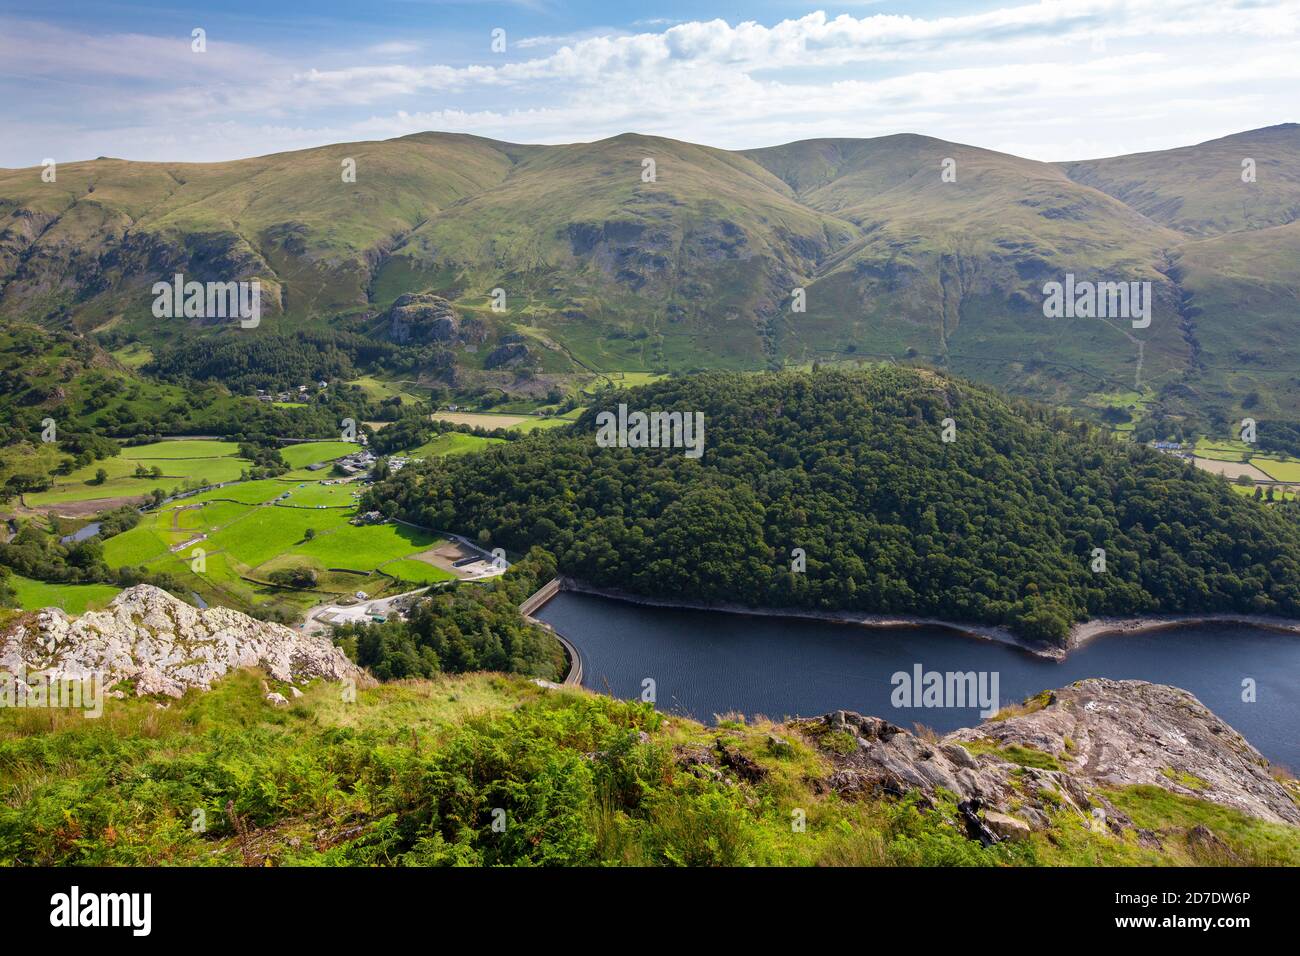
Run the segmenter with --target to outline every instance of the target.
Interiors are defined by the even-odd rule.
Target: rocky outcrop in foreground
[[[929,799],[942,789],[956,795],[969,834],[986,842],[1019,838],[1049,825],[1048,815],[1063,809],[1074,812],[1090,824],[1119,833],[1135,827],[1105,796],[1108,789],[1147,784],[1216,804],[1271,822],[1300,825],[1300,805],[1293,790],[1271,775],[1269,762],[1239,734],[1184,689],[1138,681],[1088,679],[1039,696],[1009,714],[934,740],[923,739],[879,718],[841,711],[791,725],[832,756],[836,768],[826,785],[846,796],[919,792]]]
[[[0,636],[0,669],[11,675],[49,673],[51,678],[86,678],[95,673],[110,687],[121,681],[133,682],[136,695],[161,694],[179,698],[188,688],[208,689],[212,682],[234,669],[252,666],[264,668],[274,679],[293,684],[320,678],[330,681],[354,680],[361,687],[375,682],[329,641],[220,607],[198,610],[155,586],[139,585],[121,592],[106,610],[86,613],[75,619],[52,607],[19,619]]]

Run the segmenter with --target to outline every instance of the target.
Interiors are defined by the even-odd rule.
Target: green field
[[[280,448],[280,455],[291,468],[303,468],[312,464],[331,461],[351,454],[361,449],[359,444],[340,441],[318,441],[285,445]]]
[[[1195,451],[1195,456],[1214,460],[1236,462],[1244,462],[1253,450],[1252,446],[1236,440],[1210,439],[1203,437],[1196,442]]]
[[[505,439],[478,436],[457,432],[448,432],[434,437],[423,445],[402,454],[411,458],[423,458],[465,454],[479,451],[493,444],[503,443]]]
[[[29,506],[36,507],[146,495],[159,488],[169,491],[187,483],[214,484],[237,480],[251,462],[237,457],[238,445],[231,442],[197,439],[182,439],[125,447],[119,455],[97,461],[55,479],[55,485],[47,491],[25,494],[24,499]],[[136,468],[151,470],[157,467],[162,477],[134,477]],[[97,484],[91,483],[99,470],[105,471],[106,481]]]
[[[318,481],[307,482],[283,483],[284,492],[289,494],[288,498],[277,502],[278,507],[316,508],[322,506],[329,508],[354,508],[357,500],[353,496],[360,486],[354,483],[327,486]]]
[[[146,514],[138,526],[105,541],[104,558],[111,567],[142,565],[176,575],[209,602],[247,609],[268,604],[301,612],[316,602],[360,590],[377,596],[394,587],[391,577],[419,585],[452,579],[455,575],[409,557],[436,545],[441,538],[398,525],[350,525],[356,513],[355,485],[268,479],[237,484],[166,504],[162,510]],[[270,586],[269,577],[274,570],[303,566],[314,568],[320,576],[315,590],[298,591]],[[202,549],[206,566],[197,574],[190,565],[195,548]]]
[[[71,615],[78,615],[89,609],[99,609],[108,604],[120,591],[116,586],[101,584],[53,584],[29,579],[15,574],[10,576],[9,581],[16,593],[20,607],[28,611],[49,607],[58,607]]]
[[[455,575],[447,571],[422,561],[407,559],[400,559],[383,564],[378,569],[381,573],[389,575],[400,580],[416,584],[432,584],[440,581],[453,580]]]
[[[203,439],[176,439],[126,447],[122,450],[121,457],[127,459],[184,459],[232,457],[238,455],[238,443]]]
[[[667,377],[665,374],[641,371],[614,371],[604,373],[617,387],[630,388],[653,383]]]
[[[314,558],[324,567],[360,571],[371,571],[390,560],[428,549],[441,539],[435,536],[403,526],[389,524],[369,526],[354,526],[343,524],[294,549],[297,553]]]
[[[1250,463],[1262,471],[1274,480],[1288,482],[1300,482],[1300,461],[1293,459],[1279,460],[1255,457],[1251,459]]]
[[[386,381],[367,375],[347,383],[361,387],[371,399],[381,400],[400,396],[404,403],[419,404],[429,401],[429,389],[407,382]]]
[[[27,493],[23,495],[24,502],[30,507],[41,507],[87,501],[98,501],[121,497],[142,496],[163,485],[163,480],[153,480],[123,478],[110,480],[100,485],[72,484],[57,484],[49,490],[36,493]]]
[[[112,537],[105,541],[103,548],[104,561],[111,567],[138,566],[167,553],[169,546],[182,542],[168,540],[153,525],[147,516],[141,523],[134,528]]]
[[[1133,432],[1148,410],[1149,405],[1156,400],[1155,393],[1148,389],[1141,392],[1133,390],[1124,390],[1108,392],[1094,392],[1084,397],[1080,404],[1085,407],[1097,410],[1118,409],[1130,415],[1129,421],[1110,423],[1112,431],[1122,434]]]
[[[94,462],[57,480],[50,490],[25,495],[25,501],[32,507],[123,497],[147,495],[157,488],[170,491],[187,483],[206,485],[237,481],[251,463],[237,456],[238,445],[230,442],[198,439],[180,439],[124,448],[120,455]],[[319,480],[322,472],[306,470],[308,465],[330,461],[355,452],[360,445],[339,441],[314,441],[285,446],[280,449],[282,457],[293,469],[285,478]],[[161,470],[162,477],[137,478],[133,475],[137,467]],[[108,478],[101,484],[88,484],[102,468]],[[227,497],[249,494],[224,488]]]
[[[1285,489],[1281,487],[1269,486],[1273,491],[1274,496],[1273,501],[1291,501],[1297,498],[1296,493]],[[1254,498],[1256,489],[1264,486],[1244,486],[1233,483],[1229,488],[1235,493],[1243,497]],[[1264,501],[1268,502],[1267,494],[1269,489],[1264,489]]]
[[[210,603],[245,609],[268,605],[301,612],[314,603],[358,590],[377,596],[395,588],[394,579],[419,585],[452,579],[456,575],[411,557],[439,543],[437,536],[396,525],[353,525],[361,485],[353,483],[324,484],[325,471],[229,484],[170,502],[144,516],[136,527],[105,540],[103,554],[110,567],[138,566],[171,573]],[[176,440],[131,448],[135,458],[110,460],[119,470],[133,469],[137,463],[165,462],[164,467],[198,469],[199,464],[246,464],[227,456],[238,448],[231,443],[202,440]],[[286,446],[280,450],[289,463],[298,466],[331,460],[358,450],[356,444],[335,441],[319,441]],[[502,440],[447,432],[411,453],[416,457],[466,454]],[[319,573],[316,589],[305,591],[276,587],[268,581],[273,570],[309,566]],[[101,486],[89,486],[105,496],[139,485],[148,489],[161,483],[116,476]],[[44,496],[67,495],[67,501],[87,496],[84,486],[55,489]],[[190,563],[197,548],[203,552],[205,567],[196,573]]]
[[[539,429],[543,429],[561,426],[571,424],[570,420],[558,417],[543,417],[541,418],[532,418],[511,427],[512,431],[528,432]]]
[[[222,488],[209,490],[165,505],[163,510],[172,510],[196,503],[210,501],[229,500],[247,504],[258,504],[269,501],[293,487],[275,479],[261,479],[254,481],[241,482]]]
[[[1197,457],[1219,461],[1249,463],[1274,480],[1286,482],[1300,482],[1300,459],[1280,455],[1276,456],[1261,456],[1255,453],[1255,446],[1237,440],[1211,439],[1203,437],[1196,442],[1195,453]]]
[[[265,505],[251,508],[243,515],[210,535],[208,539],[209,550],[222,550],[232,555],[239,561],[251,567],[255,567],[273,558],[296,550],[304,544],[308,528],[318,533],[340,527],[347,527],[347,514],[337,509],[320,510],[283,508]]]

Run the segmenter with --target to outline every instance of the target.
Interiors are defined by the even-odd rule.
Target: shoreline
[[[646,606],[686,610],[711,611],[747,616],[811,620],[864,627],[872,629],[933,627],[955,632],[974,639],[1004,644],[1045,659],[1063,660],[1067,653],[1065,649],[1034,644],[1016,636],[1003,626],[964,624],[910,615],[871,614],[858,611],[824,611],[794,608],[757,608],[731,603],[712,604],[655,598],[614,589],[600,588],[569,578],[562,578],[559,590],[596,596]]]
[[[748,616],[814,620],[864,627],[869,629],[934,627],[957,633],[970,638],[1004,644],[1043,659],[1061,662],[1073,651],[1102,636],[1153,632],[1176,627],[1209,624],[1234,624],[1261,628],[1300,636],[1300,620],[1236,613],[1157,615],[1128,618],[1097,618],[1072,625],[1065,646],[1059,647],[1033,643],[1021,638],[1002,626],[963,623],[909,615],[870,614],[857,611],[822,611],[794,608],[756,608],[730,603],[713,604],[657,598],[614,589],[596,587],[574,579],[560,577],[558,589],[531,609],[534,614],[560,591],[584,594],[645,606],[685,610],[711,611]]]
[[[1180,626],[1191,626],[1209,624],[1228,624],[1253,627],[1284,633],[1300,635],[1300,620],[1230,612],[1207,614],[1158,615],[1130,618],[1097,618],[1071,626],[1066,653],[1083,646],[1098,637],[1119,634],[1129,634],[1153,632]]]

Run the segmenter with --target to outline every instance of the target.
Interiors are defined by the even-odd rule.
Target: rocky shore
[[[870,614],[858,611],[823,611],[795,608],[756,608],[730,603],[707,603],[655,598],[615,589],[595,587],[572,578],[561,578],[561,590],[593,595],[645,606],[720,612],[741,615],[815,620],[853,625],[875,629],[896,628],[940,628],[974,638],[1008,645],[1045,659],[1064,661],[1070,652],[1099,636],[1115,634],[1133,634],[1201,624],[1223,624],[1252,626],[1300,635],[1300,621],[1266,616],[1234,613],[1186,615],[1149,616],[1129,618],[1098,618],[1072,625],[1064,647],[1045,645],[1029,641],[1000,626],[956,622],[919,616]]]

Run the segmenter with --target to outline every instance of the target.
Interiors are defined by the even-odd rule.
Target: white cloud
[[[1296,82],[1300,79],[1300,0],[1048,0],[965,15],[926,18],[872,13],[831,17],[819,12],[774,23],[695,21],[628,34],[617,32],[527,37],[511,49],[539,53],[466,65],[429,61],[420,44],[404,39],[353,50],[303,51],[290,60],[210,34],[208,55],[191,54],[187,37],[79,36],[40,24],[0,22],[0,53],[9,76],[56,77],[80,93],[45,92],[41,117],[18,136],[51,140],[64,155],[112,153],[143,158],[214,159],[346,139],[402,134],[430,128],[457,130],[519,141],[574,142],[634,130],[738,148],[822,135],[857,136],[914,130],[1050,160],[1177,145],[1257,125],[1294,120]],[[0,146],[0,163],[14,158]]]
[[[420,44],[407,41],[392,41],[372,45],[366,48],[365,53],[382,56],[400,56],[413,54],[419,52],[422,48]]]

